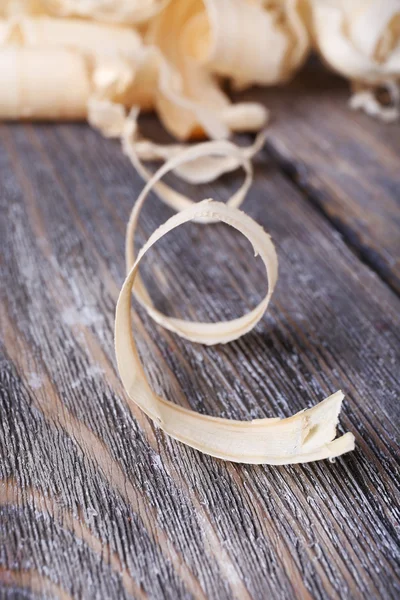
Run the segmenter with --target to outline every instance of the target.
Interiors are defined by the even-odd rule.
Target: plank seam
[[[394,292],[397,297],[400,297],[400,292],[396,284],[397,277],[394,275],[395,281],[391,281],[389,277],[385,274],[385,267],[379,265],[379,257],[373,258],[373,250],[363,247],[362,243],[357,241],[357,234],[348,226],[338,218],[332,217],[324,208],[323,203],[318,199],[319,192],[309,183],[303,179],[299,166],[294,160],[291,160],[284,156],[271,141],[266,141],[264,148],[268,156],[279,169],[285,178],[289,180],[302,195],[315,209],[341,236],[343,241],[350,250],[357,258],[361,262],[376,274],[382,282]]]

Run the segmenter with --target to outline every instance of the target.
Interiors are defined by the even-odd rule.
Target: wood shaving
[[[376,97],[374,91],[370,89],[366,89],[354,92],[349,102],[350,107],[354,110],[362,110],[367,114],[371,116],[376,117],[387,123],[390,123],[398,120],[400,115],[400,109],[399,94],[400,90],[397,86],[392,89],[389,87],[388,91],[391,102],[389,106],[382,105]]]
[[[313,408],[302,411],[287,419],[259,419],[248,422],[205,416],[181,407],[158,396],[150,388],[141,365],[132,333],[131,310],[131,296],[132,292],[151,317],[161,326],[193,342],[209,345],[229,342],[237,339],[252,329],[264,315],[273,293],[278,274],[278,264],[275,249],[269,235],[247,215],[234,207],[238,200],[233,196],[227,204],[206,200],[196,204],[191,204],[172,217],[152,234],[136,258],[134,252],[134,236],[140,212],[149,193],[164,175],[181,164],[200,158],[217,154],[235,157],[251,175],[250,162],[242,156],[234,145],[223,141],[215,141],[188,149],[169,160],[151,177],[134,205],[128,226],[126,242],[127,275],[117,303],[115,327],[115,343],[118,368],[126,391],[131,401],[136,404],[169,435],[194,448],[216,457],[237,462],[279,464],[306,462],[338,456],[354,449],[354,436],[349,432],[335,440],[338,418],[343,398],[342,392],[335,393]],[[240,231],[251,242],[256,256],[260,256],[265,266],[268,280],[268,291],[257,307],[244,316],[230,321],[214,323],[191,322],[165,316],[154,307],[138,272],[140,262],[144,255],[157,241],[171,230],[189,221],[198,221],[205,223],[221,221]],[[243,188],[238,195],[241,200]]]
[[[383,107],[376,99],[374,91],[378,86],[397,87],[400,79],[400,0],[312,0],[313,32],[316,44],[322,56],[331,67],[349,79],[355,87],[360,86],[364,89],[351,100],[351,108],[362,108],[369,114],[388,122],[395,120],[400,114],[397,107]]]

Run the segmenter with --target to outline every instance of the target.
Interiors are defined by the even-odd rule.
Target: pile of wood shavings
[[[4,0],[0,9],[0,71],[2,79],[0,98],[0,118],[88,119],[108,135],[121,135],[126,111],[134,107],[143,110],[155,110],[166,129],[180,141],[205,137],[221,139],[236,131],[260,131],[269,116],[264,106],[254,103],[232,104],[221,88],[221,78],[228,78],[235,89],[242,89],[253,84],[264,85],[282,84],[302,66],[311,48],[315,48],[329,65],[350,80],[358,92],[371,99],[376,86],[387,87],[394,103],[387,111],[376,102],[374,113],[386,119],[399,117],[397,86],[400,80],[400,4],[397,0]],[[368,109],[372,102],[363,101],[352,101]]]
[[[116,317],[116,350],[119,370],[130,400],[141,407],[161,428],[176,439],[213,456],[240,462],[277,464],[303,462],[338,456],[354,448],[354,437],[350,432],[334,440],[343,394],[339,391],[312,408],[287,419],[265,419],[243,422],[204,416],[180,407],[155,395],[147,382],[132,338],[130,301],[132,292],[153,318],[164,327],[196,343],[210,344],[231,342],[252,329],[262,317],[270,301],[277,278],[277,256],[269,236],[239,208],[252,181],[251,159],[263,144],[268,116],[267,108],[257,103],[232,103],[222,89],[221,79],[228,79],[236,90],[252,85],[284,84],[302,65],[312,48],[317,50],[328,65],[349,79],[355,91],[351,104],[387,121],[399,118],[400,44],[400,2],[394,0],[6,0],[0,9],[0,119],[87,119],[106,136],[121,138],[125,152],[147,183],[132,212],[127,235],[127,276],[118,301]],[[269,289],[261,303],[247,315],[227,323],[192,323],[163,316],[153,306],[137,270],[145,251],[168,231],[190,220],[206,222],[222,221],[237,229],[250,240],[266,267]],[[198,204],[159,181],[170,170],[193,185],[206,182],[240,166],[246,170],[245,182],[226,205],[208,200]],[[136,258],[134,252],[135,228],[143,202],[151,189],[178,212],[152,235]],[[140,111],[155,111],[166,129],[180,142],[174,145],[162,146],[140,136],[137,119]],[[259,132],[252,147],[239,148],[228,140],[231,133],[241,131]],[[387,88],[391,105],[382,107],[373,93],[378,86]],[[158,160],[165,163],[153,177],[144,165],[145,160]],[[207,137],[213,140],[186,148],[183,142]]]

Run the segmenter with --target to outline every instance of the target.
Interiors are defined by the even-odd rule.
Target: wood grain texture
[[[116,370],[113,343],[114,308],[124,272],[123,246],[126,221],[142,183],[116,145],[83,125],[1,125],[0,130],[0,160],[2,227],[2,328],[0,455],[0,589],[5,598],[164,599],[249,599],[396,598],[399,594],[399,461],[397,441],[399,420],[399,299],[371,268],[362,263],[339,233],[264,151],[257,160],[257,180],[243,208],[272,234],[280,258],[280,278],[269,313],[251,334],[229,345],[204,348],[162,330],[134,305],[134,326],[148,375],[157,393],[202,412],[234,418],[287,416],[341,388],[347,393],[341,425],[357,435],[357,451],[336,461],[284,467],[234,465],[205,456],[165,436],[138,410],[130,413]],[[189,224],[169,234],[144,260],[143,275],[157,306],[169,314],[213,320],[236,316],[257,302],[265,288],[264,271],[245,240],[224,225],[204,226]],[[140,243],[172,212],[152,197],[140,220]],[[233,175],[193,193],[193,197],[225,198],[238,179]]]
[[[268,148],[271,155],[285,172],[342,234],[361,259],[378,272],[383,279],[399,293],[400,284],[400,127],[398,123],[387,124],[374,120],[360,112],[354,112],[347,108],[350,92],[348,82],[323,68],[317,60],[310,62],[291,84],[286,87],[246,93],[247,97],[264,102],[271,109],[272,121],[269,131]]]

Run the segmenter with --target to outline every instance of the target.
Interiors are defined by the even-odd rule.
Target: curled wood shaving
[[[153,17],[164,8],[170,0],[2,0],[0,8],[0,15],[7,16],[22,15],[48,15],[60,17],[77,17],[113,23],[139,25]]]
[[[382,106],[375,97],[374,89],[379,86],[386,86],[392,90],[400,81],[400,1],[393,0],[312,0],[313,18],[313,31],[317,46],[323,57],[331,67],[351,80],[355,85],[364,88],[351,99],[351,108],[361,108],[371,115],[376,116],[385,121],[392,121],[399,117],[398,106],[390,107]]]
[[[172,217],[152,234],[137,256],[134,255],[134,236],[140,211],[150,191],[167,172],[186,162],[214,154],[233,155],[247,170],[251,168],[248,159],[238,155],[237,148],[228,142],[216,141],[194,147],[172,158],[157,171],[148,182],[139,197],[132,211],[127,232],[126,256],[128,272],[117,302],[115,329],[115,344],[118,367],[126,391],[131,401],[138,405],[157,425],[174,438],[207,454],[231,461],[247,463],[289,464],[335,457],[354,449],[354,436],[349,432],[335,440],[337,423],[343,397],[342,391],[335,393],[313,408],[302,411],[287,419],[268,418],[249,421],[238,421],[202,415],[164,400],[152,391],[142,368],[132,333],[131,310],[131,296],[132,292],[151,317],[160,325],[191,341],[209,345],[233,341],[252,329],[262,317],[269,303],[277,280],[278,266],[276,252],[269,235],[247,215],[234,207],[235,199],[227,205],[209,200],[189,205]],[[165,234],[188,221],[212,222],[221,221],[240,231],[251,242],[255,254],[260,256],[265,266],[268,279],[268,291],[259,305],[247,314],[231,321],[215,323],[191,322],[165,316],[154,307],[138,272],[140,261],[148,250]]]
[[[256,153],[263,147],[266,135],[265,131],[260,132],[251,146],[239,147],[226,140],[213,141],[195,145],[192,149],[182,146],[166,146],[158,145],[148,141],[137,142],[135,136],[137,131],[136,114],[132,114],[125,122],[125,127],[122,139],[124,152],[130,159],[135,168],[145,181],[149,181],[152,177],[151,173],[143,164],[142,159],[156,160],[160,159],[165,160],[182,157],[193,156],[189,162],[175,161],[173,171],[177,175],[182,179],[193,184],[199,184],[213,181],[223,174],[235,170],[242,164],[246,172],[246,179],[241,187],[227,203],[236,206],[240,206],[252,182],[252,169],[251,160]],[[193,203],[186,195],[177,192],[162,182],[153,183],[154,190],[161,199],[175,210],[180,211]],[[231,150],[230,154],[225,153],[227,148]]]
[[[381,120],[387,123],[393,122],[399,119],[400,115],[400,89],[394,82],[392,86],[387,85],[388,94],[390,98],[390,105],[384,105],[377,99],[376,95],[372,89],[365,89],[354,92],[349,102],[350,107],[354,110],[362,110],[367,114],[374,117],[377,117]]]
[[[238,89],[251,84],[273,84],[283,82],[303,61],[309,47],[309,40],[306,28],[300,18],[297,1],[273,2],[267,5],[239,0],[174,0],[150,23],[144,39],[146,43],[157,47],[176,73],[176,88],[195,104],[196,108],[189,106],[177,116],[167,101],[156,106],[161,118],[176,138],[185,139],[206,133],[208,137],[226,137],[229,131],[255,131],[264,127],[267,116],[261,105],[243,103],[239,106],[232,107],[228,98],[222,90],[217,75],[227,76]],[[219,128],[213,123],[211,129],[199,112],[201,107],[220,121]],[[169,122],[170,114],[173,120]]]
[[[196,97],[205,91],[196,85],[195,77],[200,71],[201,67],[208,72],[229,77],[238,90],[252,84],[274,84],[283,82],[303,61],[309,48],[309,39],[306,27],[301,18],[298,0],[287,0],[265,4],[257,2],[245,2],[241,0],[207,0],[203,2],[183,0],[174,0],[154,21],[150,26],[147,39],[157,44],[172,63],[180,66],[180,70],[187,79],[183,85]]]
[[[45,13],[45,9],[44,4],[42,0],[2,0],[0,7],[0,17],[12,17],[16,15],[36,15]]]
[[[104,70],[116,57],[132,55],[138,52],[141,46],[140,36],[133,30],[96,23],[88,24],[82,21],[73,19],[59,20],[44,16],[38,17],[17,17],[10,21],[0,21],[0,71],[2,78],[0,97],[0,114],[2,118],[15,119],[21,118],[40,119],[81,119],[87,116],[87,103],[95,91],[92,74],[100,63]],[[118,87],[113,93],[118,94]]]
[[[110,22],[129,24],[139,24],[144,22],[155,16],[167,5],[170,0],[41,0],[50,12],[59,16],[76,16]]]

